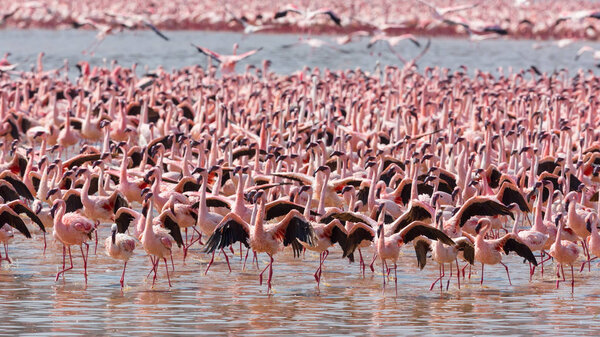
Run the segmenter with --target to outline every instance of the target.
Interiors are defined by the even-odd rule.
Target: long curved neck
[[[244,209],[244,203],[243,192],[245,179],[241,173],[240,172],[240,176],[238,180],[238,184],[236,190],[236,196],[234,208],[235,213],[241,216]]]
[[[311,209],[312,197],[312,191],[309,190],[308,193],[307,203],[306,203],[303,216],[304,214],[305,219],[309,219]]]
[[[202,173],[202,181],[200,189],[199,208],[198,213],[198,217],[197,221],[198,223],[205,217],[208,212],[208,209],[206,205],[206,187],[207,175],[206,173]]]
[[[552,183],[551,186],[549,188],[549,195],[547,203],[546,215],[545,220],[547,221],[551,221],[552,219],[552,207],[553,201],[554,187]],[[540,201],[539,199],[540,207],[541,208],[542,201],[542,197],[541,194],[543,193],[540,193]]]
[[[120,169],[120,182],[126,184],[127,184],[128,180],[127,173],[127,159],[128,157],[124,152],[123,157]]]
[[[318,213],[323,214],[325,213],[325,206],[326,190],[329,178],[329,173],[325,173],[325,176],[323,180],[320,192],[318,209]]]
[[[55,215],[54,220],[54,226],[56,227],[65,228],[65,225],[62,220],[66,210],[66,206],[65,202],[61,200],[58,205],[57,212]]]
[[[144,233],[144,237],[150,236],[154,236],[154,233],[152,227],[152,222],[153,202],[151,197],[148,206],[148,210],[146,215]]]
[[[265,201],[261,200],[257,203],[257,210],[254,227],[253,228],[255,234],[259,234],[264,232],[263,220],[265,211],[264,202]]]

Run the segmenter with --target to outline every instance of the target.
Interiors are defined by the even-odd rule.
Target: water
[[[369,271],[363,279],[358,272],[358,265],[342,260],[340,249],[333,249],[325,265],[323,282],[319,291],[312,276],[318,264],[318,255],[308,251],[304,259],[293,259],[289,250],[277,255],[274,267],[274,294],[267,295],[265,286],[259,286],[257,268],[248,266],[243,272],[239,255],[232,260],[233,273],[229,273],[223,259],[219,256],[207,276],[203,273],[209,259],[197,245],[192,249],[186,265],[182,265],[182,254],[179,250],[174,254],[176,271],[172,275],[173,288],[168,289],[163,264],[155,288],[146,277],[151,265],[139,245],[128,266],[126,277],[127,286],[122,292],[118,283],[122,264],[104,255],[102,239],[109,235],[106,225],[100,231],[101,241],[96,255],[90,250],[88,283],[84,284],[81,259],[78,248],[73,248],[75,269],[55,283],[54,277],[61,263],[61,247],[51,244],[44,257],[40,235],[29,241],[18,235],[9,248],[14,264],[2,263],[0,270],[0,312],[2,316],[2,334],[45,335],[139,335],[188,334],[275,335],[294,334],[317,335],[524,335],[558,334],[563,335],[599,335],[600,290],[595,284],[600,267],[593,263],[591,272],[576,273],[576,289],[573,295],[568,283],[555,290],[554,268],[548,265],[543,279],[538,273],[530,283],[528,269],[519,257],[509,256],[504,260],[510,268],[513,286],[509,286],[503,266],[486,266],[484,287],[479,285],[479,265],[473,268],[473,279],[463,281],[459,291],[453,278],[449,291],[429,290],[429,285],[438,275],[438,268],[431,261],[423,271],[418,271],[412,247],[405,247],[398,265],[398,297],[394,293],[393,283],[382,293],[382,277],[379,264],[374,274]],[[300,69],[305,65],[339,69],[359,67],[370,70],[378,58],[385,64],[399,64],[395,58],[380,47],[381,56],[365,53],[365,42],[339,47],[347,53],[338,53],[328,48],[312,51],[306,46],[283,48],[297,37],[289,35],[259,35],[241,39],[241,35],[233,33],[167,32],[172,41],[166,43],[146,31],[109,36],[92,57],[82,55],[81,50],[91,42],[95,33],[83,31],[9,31],[0,31],[0,52],[12,51],[11,61],[21,64],[20,69],[27,69],[34,63],[38,52],[44,51],[46,70],[60,66],[66,57],[72,64],[84,58],[101,65],[103,59],[118,59],[123,66],[135,62],[152,68],[163,64],[167,69],[205,63],[205,58],[188,45],[192,41],[220,52],[229,52],[232,44],[239,41],[242,51],[262,45],[265,49],[247,62],[258,65],[263,58],[272,59],[274,72],[286,73]],[[572,58],[581,44],[574,44],[560,50],[547,41],[548,48],[532,50],[533,41],[486,41],[478,43],[449,39],[435,39],[428,54],[420,62],[421,67],[433,65],[455,68],[462,64],[491,71],[499,67],[527,68],[534,63],[544,72],[565,67],[571,70],[595,66],[589,54],[577,63]],[[407,43],[398,49],[409,56],[419,52]],[[266,264],[267,256],[261,255],[261,268]]]
[[[62,261],[60,246],[51,247],[43,257],[41,237],[31,240],[18,237],[9,248],[14,264],[3,263],[0,272],[0,310],[3,314],[3,333],[14,335],[40,333],[64,336],[107,333],[113,336],[130,335],[222,333],[261,335],[301,334],[312,335],[395,335],[399,334],[472,335],[568,334],[597,335],[600,290],[596,286],[595,279],[600,271],[594,262],[591,273],[576,274],[576,288],[573,296],[568,283],[555,290],[553,268],[547,265],[543,279],[538,273],[531,283],[528,279],[528,266],[515,256],[504,257],[510,269],[513,286],[509,286],[504,269],[501,265],[486,267],[484,287],[479,284],[479,266],[473,267],[472,279],[463,281],[459,291],[453,278],[449,291],[440,292],[439,287],[429,292],[429,285],[438,276],[438,268],[430,262],[423,271],[418,271],[412,247],[405,247],[398,265],[398,297],[394,294],[393,280],[382,293],[382,277],[379,264],[374,275],[369,270],[364,278],[358,274],[358,265],[342,260],[340,249],[333,249],[325,265],[324,279],[319,292],[312,276],[318,264],[318,254],[307,252],[304,259],[293,259],[289,250],[276,255],[274,269],[274,294],[266,295],[266,286],[259,286],[256,266],[243,270],[239,255],[232,259],[233,272],[229,273],[224,261],[220,256],[207,275],[203,273],[209,258],[196,245],[184,267],[180,250],[174,255],[176,271],[171,275],[173,287],[168,289],[164,266],[161,262],[157,284],[152,289],[150,279],[145,279],[151,265],[140,245],[128,265],[125,291],[120,291],[119,280],[122,264],[104,255],[102,239],[96,256],[91,244],[87,287],[82,274],[82,262],[79,249],[72,247],[75,268],[55,283],[54,277]],[[109,235],[108,227],[100,230],[101,239]],[[260,258],[261,267],[266,265],[267,257],[263,254]]]
[[[165,32],[172,39],[166,42],[149,31],[129,32],[108,36],[92,57],[80,53],[94,41],[95,32],[91,31],[70,30],[58,31],[32,30],[0,30],[0,52],[11,51],[11,62],[21,64],[20,70],[29,70],[35,64],[38,53],[44,51],[46,55],[44,63],[47,69],[61,67],[67,58],[72,66],[79,61],[87,60],[96,65],[102,65],[104,60],[117,59],[121,65],[129,66],[136,61],[142,70],[144,65],[152,69],[162,64],[167,70],[198,64],[206,66],[206,57],[195,50],[189,43],[194,43],[214,50],[220,53],[231,54],[234,42],[240,43],[240,53],[254,48],[263,47],[262,51],[238,64],[238,71],[244,71],[246,63],[260,66],[262,59],[272,60],[272,71],[286,74],[301,69],[306,65],[312,67],[316,66],[334,69],[353,69],[359,67],[370,72],[378,59],[384,65],[403,65],[382,43],[370,49],[366,48],[368,40],[342,46],[336,46],[337,50],[327,47],[313,50],[304,44],[286,48],[282,47],[298,41],[297,35],[260,34],[245,37],[240,33],[187,31]],[[589,52],[578,61],[573,60],[577,50],[585,44],[600,49],[600,43],[578,42],[559,49],[552,41],[541,42],[526,40],[486,40],[478,43],[450,38],[434,38],[428,53],[418,62],[421,68],[435,65],[456,69],[461,65],[466,65],[471,71],[476,68],[494,72],[498,67],[520,69],[525,69],[535,64],[541,71],[551,72],[563,68],[573,71],[580,68],[593,69],[596,63]],[[407,40],[395,48],[406,60],[415,56],[421,51]],[[334,44],[335,36],[317,36]],[[426,45],[426,38],[420,37],[421,45]],[[532,49],[533,44],[541,45],[542,49]]]

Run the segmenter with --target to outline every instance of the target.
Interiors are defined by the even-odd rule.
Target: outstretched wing
[[[508,254],[513,250],[518,255],[524,258],[529,262],[536,266],[538,265],[537,260],[528,246],[512,238],[508,238],[502,247],[505,253]]]
[[[167,41],[169,41],[169,38],[162,33],[158,28],[151,23],[147,21],[144,21],[143,24],[154,32],[160,37]]]
[[[419,236],[424,236],[432,240],[436,240],[441,242],[447,245],[455,246],[455,242],[450,238],[443,232],[431,226],[425,224],[419,221],[418,221],[411,224],[398,233],[401,237],[403,242],[407,243],[413,240]]]
[[[25,224],[21,218],[17,214],[13,213],[8,210],[6,210],[0,213],[0,223],[7,224],[12,227],[16,229],[20,232],[26,237],[31,239],[31,235]]]
[[[124,208],[120,208],[115,215],[115,222],[117,225],[117,229],[118,233],[125,233],[127,230],[132,221],[134,221],[135,217]]]
[[[183,244],[183,239],[181,233],[180,228],[176,221],[171,217],[171,212],[169,211],[162,214],[162,222],[165,228],[169,230],[169,233],[177,243],[178,247],[181,247]]]
[[[210,57],[217,62],[221,63],[221,55],[206,48],[198,46],[192,43],[191,45],[194,47],[200,52]]]
[[[248,241],[250,233],[250,226],[245,221],[235,214],[230,213],[222,219],[222,220],[209,238],[205,245],[204,252],[211,253],[216,250],[225,248],[237,242],[242,242],[249,249],[249,245]]]
[[[514,216],[508,207],[492,199],[485,197],[473,197],[466,202],[461,208],[457,214],[458,224],[461,228],[471,217],[478,216],[486,216],[507,215],[514,219]]]
[[[42,221],[39,218],[32,210],[21,201],[20,200],[16,200],[7,204],[15,213],[20,214],[25,214],[35,223],[36,223],[43,232],[46,232],[45,228]]]

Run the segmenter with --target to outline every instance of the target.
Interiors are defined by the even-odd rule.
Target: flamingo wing
[[[161,214],[160,219],[164,226],[169,232],[169,233],[173,238],[180,248],[183,244],[183,240],[179,226],[173,216],[172,218],[172,213],[169,211]]]
[[[460,238],[453,239],[456,244],[456,248],[460,251],[462,251],[464,256],[465,260],[471,264],[474,264],[475,254],[474,246],[473,244],[468,238],[464,237],[460,237]]]
[[[289,201],[283,200],[278,200],[273,202],[266,204],[265,209],[266,211],[265,216],[265,220],[269,220],[283,216],[287,215],[290,211],[294,209],[301,213],[305,212],[305,207],[301,205]],[[315,216],[319,216],[320,214],[316,212],[311,210],[311,215]]]
[[[353,260],[353,253],[363,240],[373,241],[375,237],[376,232],[373,228],[363,223],[359,222],[360,223],[356,223],[348,233],[347,237],[346,246],[343,250],[343,257],[349,257],[352,262]]]
[[[125,233],[130,225],[132,221],[136,220],[136,216],[132,214],[133,210],[126,208],[121,208],[116,212],[115,217],[115,222],[117,225],[117,229],[118,233]]]
[[[96,161],[101,159],[101,154],[99,153],[96,153],[92,154],[81,154],[74,157],[64,162],[63,163],[63,167],[65,167],[69,169],[71,169],[76,166],[81,167],[84,163]]]
[[[169,38],[162,33],[158,28],[151,23],[147,21],[143,21],[143,24],[147,27],[149,28],[160,37],[165,40],[169,42]]]
[[[356,223],[361,223],[366,225],[369,227],[373,228],[377,226],[377,222],[374,220],[362,214],[354,212],[346,211],[348,212],[341,212],[333,214],[331,214],[332,217],[343,221],[348,221]]]
[[[41,220],[32,210],[21,201],[20,200],[16,200],[7,204],[15,213],[20,214],[25,214],[35,223],[36,223],[43,232],[46,232],[45,228],[42,221]]]
[[[196,48],[199,52],[204,54],[210,57],[214,60],[220,63],[222,62],[221,59],[221,55],[206,48],[196,45],[192,43],[191,45]]]
[[[292,245],[294,256],[299,257],[304,247],[298,242],[301,241],[312,246],[317,239],[312,226],[306,219],[298,213],[292,211],[288,216],[274,227],[275,237],[283,236],[283,245],[285,246]]]
[[[470,199],[461,207],[456,216],[458,220],[458,226],[462,227],[471,217],[478,216],[486,216],[507,215],[514,219],[514,216],[508,207],[499,202],[487,197],[474,197]]]
[[[504,243],[502,247],[504,251],[507,255],[513,250],[518,255],[524,258],[529,262],[536,266],[538,265],[537,261],[530,248],[526,245],[513,238],[508,238]]]
[[[260,48],[252,50],[249,51],[242,54],[236,55],[236,60],[239,61],[244,59],[252,55],[253,55],[264,48],[260,47]]]
[[[66,194],[63,199],[65,201],[66,207],[66,213],[74,212],[78,210],[83,208],[83,206],[79,192],[75,190],[69,190]]]
[[[416,221],[422,221],[433,218],[432,214],[429,208],[425,206],[421,203],[413,200],[410,208],[390,225],[392,229],[392,234],[397,233],[406,227],[410,224]]]
[[[34,200],[34,198],[31,192],[27,186],[23,183],[23,181],[10,171],[6,171],[6,172],[2,178],[2,180],[3,180],[10,184],[19,195],[29,200]]]
[[[242,242],[249,249],[250,225],[238,216],[236,214],[230,213],[222,219],[215,229],[213,233],[209,238],[205,246],[204,252],[211,253],[218,249],[223,249],[237,242]]]
[[[431,251],[430,242],[429,242],[424,239],[423,240],[419,240],[414,243],[415,255],[416,253],[418,267],[421,271],[426,265],[427,259],[427,253]]]
[[[399,235],[404,243],[407,243],[413,240],[419,236],[424,236],[432,240],[436,240],[441,242],[447,245],[454,246],[456,245],[454,241],[450,238],[442,231],[438,229],[428,225],[420,221],[415,221],[400,231],[395,235]]]
[[[505,205],[508,206],[515,203],[519,206],[519,209],[523,212],[530,212],[530,209],[523,195],[516,186],[511,183],[504,183],[501,188],[501,189],[497,195],[499,200]]]
[[[21,218],[9,208],[8,208],[0,212],[0,223],[7,224],[12,227],[16,229],[20,232],[27,238],[31,238],[31,235],[25,224]]]

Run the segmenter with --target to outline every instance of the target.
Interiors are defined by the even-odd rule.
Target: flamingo
[[[106,238],[105,242],[105,246],[106,254],[113,258],[118,259],[124,261],[123,272],[120,281],[121,288],[125,287],[124,286],[124,280],[127,263],[130,258],[133,254],[135,247],[136,243],[134,238],[126,234],[117,232],[117,224],[112,224],[111,229],[111,236]]]
[[[225,75],[233,74],[235,71],[235,67],[237,63],[255,54],[263,48],[254,49],[239,55],[237,55],[237,50],[239,46],[236,42],[233,46],[233,55],[222,55],[204,47],[199,46],[192,43],[191,45],[196,48],[199,52],[204,54],[208,56],[220,64],[220,69],[222,74]]]

